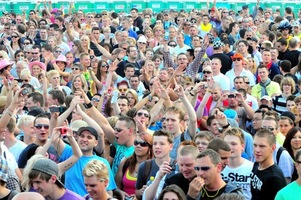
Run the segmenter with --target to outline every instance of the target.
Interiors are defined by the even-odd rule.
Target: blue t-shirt
[[[115,140],[114,145],[116,149],[116,152],[112,166],[113,175],[115,176],[118,170],[119,165],[121,161],[124,157],[129,157],[133,154],[135,149],[134,150],[134,146],[126,147],[127,146],[117,144]]]
[[[105,159],[95,155],[91,156],[82,156],[70,169],[66,171],[65,176],[65,187],[70,190],[80,195],[81,196],[83,196],[88,193],[84,184],[84,178],[82,174],[82,172],[87,163],[92,160],[99,160],[105,163],[109,170],[109,184],[107,187],[107,191],[113,190],[117,188],[116,185],[113,174],[111,170],[109,162]],[[64,150],[61,156],[59,161],[61,162],[66,160],[70,157],[72,156],[72,147],[68,145],[66,145]]]

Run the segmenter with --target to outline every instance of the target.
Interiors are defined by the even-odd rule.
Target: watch
[[[90,101],[88,104],[84,104],[84,106],[87,110],[88,109],[93,107],[93,105]]]
[[[230,123],[228,121],[228,124],[224,126],[221,127],[224,129],[225,129],[229,127],[230,127]]]

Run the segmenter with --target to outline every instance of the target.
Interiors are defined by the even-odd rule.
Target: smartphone
[[[167,41],[169,40],[169,32],[166,31],[164,36],[164,40]]]
[[[118,98],[118,92],[116,89],[113,93],[112,100],[111,98],[111,103],[116,103]]]
[[[175,171],[176,170],[176,166],[174,165],[170,165],[171,169],[171,171]]]
[[[61,107],[49,107],[49,109],[51,113],[54,112],[61,112],[59,113],[63,112],[63,108]]]

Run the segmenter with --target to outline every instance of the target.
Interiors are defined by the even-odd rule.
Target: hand
[[[182,75],[184,70],[185,70],[186,66],[187,65],[179,65],[175,70],[175,72],[174,70],[175,75]]]
[[[114,72],[115,72],[118,67],[117,64],[118,63],[114,61],[110,66],[109,65],[108,71],[113,73]]]
[[[218,121],[219,125],[223,127],[227,125],[228,123],[228,121],[226,115],[218,110],[217,109],[215,114],[214,112],[215,119]]]
[[[27,94],[23,95],[22,92],[22,91],[26,89],[27,88],[21,88],[23,89],[18,89],[15,94],[12,102],[13,104],[18,105],[19,103],[24,101]]]
[[[90,40],[93,44],[97,44],[97,41],[95,37],[91,34],[90,36]]]
[[[174,89],[175,93],[177,94],[179,98],[183,98],[185,96],[185,92],[182,86],[181,85],[177,85],[177,83]]]
[[[3,44],[6,46],[10,46],[11,42],[10,40],[9,42],[9,40],[5,38],[4,40],[3,38]]]
[[[159,169],[159,173],[158,171],[159,175],[160,179],[161,179],[167,174],[171,173],[172,169],[172,168],[169,164],[169,162],[165,161],[164,160],[163,165],[162,163]]]
[[[119,52],[118,57],[118,58],[122,60],[125,56],[126,55],[126,51],[122,49],[123,50]]]
[[[244,100],[244,99],[241,93],[236,93],[236,99],[237,99],[239,104],[241,104]]]
[[[146,185],[142,185],[144,186],[140,189],[141,193],[142,195],[143,193],[148,186]]]
[[[70,108],[71,108],[75,109],[77,105],[84,102],[84,101],[81,97],[81,93],[79,92],[74,93],[76,94],[73,98],[70,104]]]
[[[189,186],[188,195],[193,198],[196,198],[203,187],[205,183],[204,184],[204,179],[200,177],[196,177],[190,182]]]
[[[214,79],[212,78],[214,77],[208,77],[207,80],[208,87],[211,89],[213,89],[213,87],[215,83]]]

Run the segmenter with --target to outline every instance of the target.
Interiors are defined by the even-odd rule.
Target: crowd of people
[[[207,9],[178,10],[164,10],[155,14],[151,9],[139,10],[133,7],[129,13],[106,10],[86,13],[81,10],[75,10],[73,1],[67,14],[58,8],[52,8],[51,2],[37,2],[36,9],[20,14],[4,12],[0,19],[0,114],[0,199],[97,200],[180,200],[243,199],[290,200],[301,199],[301,41],[301,11],[294,13],[291,7],[286,7],[283,11],[260,7],[260,0],[252,9],[245,4],[239,12],[217,7],[215,0],[211,4],[207,3]],[[37,10],[42,3],[44,10]]]

